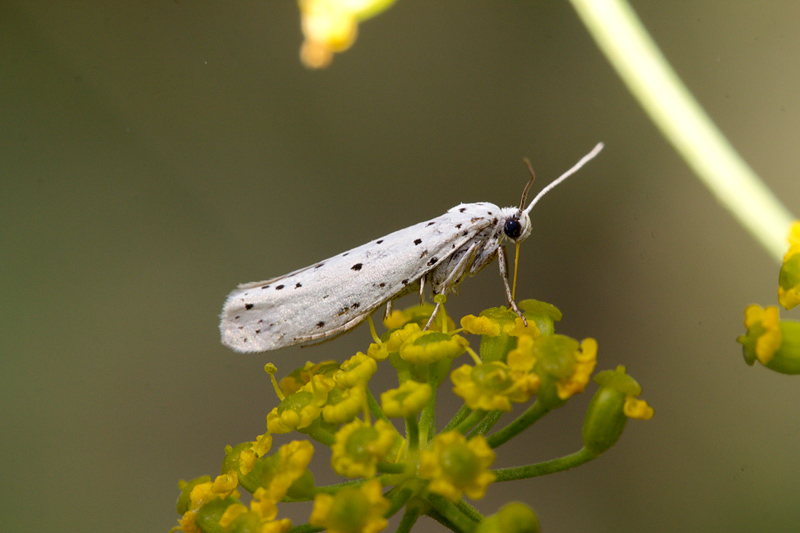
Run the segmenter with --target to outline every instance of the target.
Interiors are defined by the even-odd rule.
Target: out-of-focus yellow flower
[[[452,502],[456,502],[465,494],[472,499],[479,499],[483,497],[489,484],[497,478],[489,469],[495,458],[495,454],[486,442],[482,435],[478,435],[468,440],[458,431],[453,430],[436,436],[433,441],[432,449],[422,451],[419,469],[420,477],[431,480],[427,488],[432,492],[442,495]]]
[[[789,238],[790,247],[784,257],[779,276],[779,287],[778,291],[780,304],[788,310],[800,304],[800,221],[795,221],[791,227]]]
[[[432,390],[430,385],[412,380],[406,380],[399,388],[388,390],[381,394],[381,402],[384,413],[389,417],[406,417],[415,415],[421,411],[425,405],[427,405],[432,396]]]
[[[373,479],[356,488],[345,488],[333,495],[325,493],[320,493],[315,496],[313,509],[309,521],[311,525],[324,528],[330,533],[376,533],[385,528],[388,522],[383,516],[390,507],[390,502],[383,497],[381,484],[379,480]]]
[[[778,308],[774,306],[763,308],[757,305],[749,305],[745,311],[745,324],[748,333],[737,338],[738,342],[743,345],[744,356],[747,364],[753,365],[756,359],[766,367],[777,372],[791,375],[800,373],[800,322],[788,320],[780,320]]]

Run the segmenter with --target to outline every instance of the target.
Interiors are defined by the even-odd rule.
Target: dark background
[[[559,332],[600,342],[598,370],[625,364],[657,413],[650,422],[631,421],[617,446],[589,465],[558,475],[497,485],[476,505],[487,514],[513,498],[535,507],[546,531],[786,531],[800,522],[800,429],[797,379],[745,366],[737,343],[746,304],[776,302],[777,265],[706,191],[633,100],[566,2],[417,2],[406,0],[362,26],[357,43],[324,71],[310,72],[299,63],[299,14],[295,2],[182,1],[93,3],[5,1],[0,6],[0,340],[0,383],[3,471],[0,481],[0,529],[7,531],[165,531],[174,524],[177,479],[217,473],[225,445],[252,439],[265,428],[265,415],[277,402],[262,367],[272,360],[284,374],[305,361],[348,357],[370,342],[366,327],[320,347],[254,355],[237,355],[219,344],[217,318],[225,295],[238,284],[282,274],[441,213],[462,201],[515,205],[527,177],[521,157],[530,157],[538,174],[537,191],[601,140],[607,147],[596,161],[545,199],[532,213],[534,232],[522,247],[519,295],[552,302],[565,313]],[[634,7],[675,69],[732,143],[788,206],[797,212],[800,69],[799,3],[634,2]],[[579,449],[580,423],[591,389],[497,452],[500,467],[539,461]],[[502,285],[493,265],[449,300],[448,311],[457,316],[504,303]],[[309,507],[283,505],[280,513],[302,523]],[[325,455],[318,451],[318,482],[329,482]],[[444,416],[455,403],[447,385],[440,392]],[[374,392],[393,385],[390,371]],[[438,529],[426,520],[420,531]]]

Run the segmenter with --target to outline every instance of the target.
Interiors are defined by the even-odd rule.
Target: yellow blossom
[[[383,516],[390,509],[390,502],[383,497],[381,484],[379,480],[373,479],[356,488],[346,488],[339,491],[334,495],[324,493],[320,493],[315,496],[313,509],[309,521],[311,525],[324,528],[330,533],[376,533],[385,528],[388,522]]]
[[[530,336],[534,338],[539,336],[540,332],[537,326],[533,320],[528,320],[527,326],[520,316],[516,316],[513,323],[504,325],[503,332],[511,336],[518,337],[523,335]]]
[[[273,409],[267,416],[267,428],[270,433],[286,433],[307,427],[319,416],[328,398],[328,393],[335,385],[332,379],[319,375],[315,375],[310,382],[295,393],[282,400],[279,406]]]
[[[431,386],[426,383],[420,383],[413,380],[406,380],[399,388],[388,390],[381,394],[381,402],[384,413],[389,417],[406,417],[415,415],[421,411],[424,406],[428,404],[432,396],[432,391]]]
[[[452,359],[464,353],[469,344],[465,337],[432,331],[422,331],[411,334],[405,341],[399,351],[400,357],[411,364],[428,364],[446,359]]]
[[[497,478],[489,469],[496,456],[481,434],[468,440],[459,432],[454,430],[435,436],[432,449],[422,451],[419,472],[420,477],[431,480],[427,488],[431,492],[439,494],[456,503],[465,494],[472,499],[479,499],[483,497],[489,484]]]
[[[654,414],[653,408],[648,405],[646,401],[638,399],[631,395],[628,395],[626,399],[623,409],[624,414],[629,418],[632,418],[642,420],[648,420],[652,418]]]
[[[558,382],[557,386],[558,394],[561,399],[567,399],[576,393],[583,392],[596,365],[597,343],[595,339],[587,338],[581,342],[580,350],[575,352],[575,362],[573,374]]]
[[[398,433],[392,424],[384,420],[378,420],[373,427],[361,420],[357,419],[345,425],[337,431],[332,449],[331,465],[337,473],[346,477],[371,477],[375,475],[378,463],[386,460],[387,455],[399,437]]]
[[[210,481],[199,482],[191,485],[189,500],[182,510],[184,510],[183,515],[179,521],[181,529],[186,533],[190,533],[201,532],[195,522],[196,514],[202,506],[216,499],[223,499],[231,496],[235,498],[240,497],[239,493],[236,489],[237,485],[237,476],[233,473],[219,475],[214,481]]]
[[[364,410],[366,399],[366,391],[364,386],[360,385],[344,390],[337,403],[329,403],[324,406],[322,413],[323,419],[327,422],[333,424],[339,424],[350,421],[360,412]]]
[[[278,461],[273,465],[271,478],[266,486],[267,493],[272,500],[276,502],[282,500],[291,485],[302,476],[310,462],[314,452],[313,445],[307,441],[293,441],[285,445],[281,446],[277,455]]]
[[[419,324],[421,322],[426,324],[433,311],[434,306],[430,304],[420,304],[422,305],[411,306],[401,310],[395,309],[383,320],[384,326],[388,329],[392,330],[400,328],[408,324],[413,323]]]
[[[468,333],[493,337],[499,336],[502,330],[500,323],[486,316],[481,316],[467,315],[461,319],[460,324],[466,333]]]
[[[291,529],[292,525],[289,519],[274,520],[277,510],[274,501],[267,502],[266,491],[260,487],[253,495],[249,510],[242,504],[234,504],[229,506],[219,520],[219,525],[223,528],[233,531],[256,531],[260,533],[283,533]]]
[[[334,374],[334,380],[336,384],[343,388],[347,388],[366,383],[377,370],[377,364],[376,360],[359,351],[358,353],[341,364],[341,369]]]
[[[451,379],[454,384],[453,391],[456,395],[464,399],[465,404],[471,409],[511,411],[511,402],[521,403],[528,400],[537,390],[539,383],[539,377],[529,372],[515,372],[507,364],[500,361],[494,361],[473,366],[463,365],[451,373]]]
[[[331,378],[335,372],[339,370],[339,364],[337,361],[329,360],[317,364],[308,362],[302,367],[296,369],[286,376],[280,381],[280,388],[286,396],[290,395],[296,392],[310,381],[312,375],[323,375]]]

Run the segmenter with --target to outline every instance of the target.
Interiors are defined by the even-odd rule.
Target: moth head
[[[514,243],[519,243],[526,239],[531,234],[531,223],[528,213],[521,210],[515,210],[514,213],[507,217],[504,223],[503,230],[504,236]]]

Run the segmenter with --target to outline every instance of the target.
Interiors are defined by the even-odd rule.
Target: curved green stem
[[[597,457],[598,456],[583,448],[577,452],[560,458],[531,465],[492,470],[497,475],[496,482],[530,478],[567,470],[585,463]]]
[[[769,253],[780,262],[787,248],[786,240],[793,216],[734,149],[683,84],[651,38],[630,6],[623,0],[571,0],[572,4],[593,36],[598,45],[651,118],[707,187]]]
[[[529,427],[545,415],[549,411],[542,401],[537,400],[531,406],[516,419],[500,430],[485,439],[491,448],[496,448],[523,431]]]

